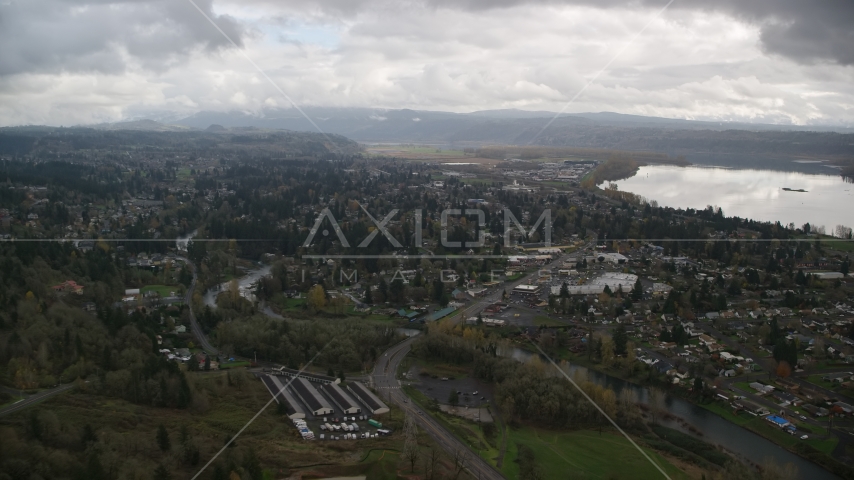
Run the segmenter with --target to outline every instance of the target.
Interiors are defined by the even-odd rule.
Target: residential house
[[[52,286],[53,290],[60,293],[65,293],[72,292],[78,295],[82,295],[84,290],[83,286],[78,284],[72,280],[68,280],[60,284]]]

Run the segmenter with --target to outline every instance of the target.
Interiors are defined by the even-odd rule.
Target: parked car
[[[808,435],[804,435],[799,438],[802,440],[806,440],[808,439]]]

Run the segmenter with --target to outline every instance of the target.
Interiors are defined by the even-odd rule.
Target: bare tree
[[[470,454],[467,450],[461,449],[457,449],[454,453],[454,459],[453,457],[454,464],[453,473],[450,478],[453,480],[457,480],[466,468],[469,462],[470,458]]]
[[[425,480],[435,480],[437,473],[437,469],[439,462],[440,456],[440,452],[435,449],[430,449],[430,455],[424,457]]]
[[[414,466],[418,459],[419,453],[419,448],[417,440],[417,426],[414,419],[411,414],[407,413],[405,418],[404,427],[404,445],[402,454],[404,458],[410,462],[411,470],[414,473]]]

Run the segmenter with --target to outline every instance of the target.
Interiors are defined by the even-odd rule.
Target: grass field
[[[148,285],[140,289],[142,294],[152,291],[156,292],[162,297],[166,297],[170,296],[171,292],[175,292],[177,296],[180,291],[180,286],[156,285]]]
[[[566,322],[559,320],[543,315],[536,315],[533,320],[533,324],[536,326],[544,325],[547,327],[553,327],[566,326],[567,324]]]
[[[518,445],[524,445],[535,451],[535,459],[542,471],[544,479],[573,478],[596,479],[625,478],[641,479],[650,478],[661,478],[661,473],[627,440],[619,434],[606,430],[601,433],[589,430],[571,431],[555,431],[532,427],[523,427],[508,429],[507,447],[500,471],[507,479],[519,478]],[[481,428],[473,422],[438,412],[429,413],[460,439],[472,447],[480,456],[494,465],[500,452],[500,433],[488,439]],[[649,449],[643,450],[674,479],[686,479],[691,478],[660,455]],[[427,403],[427,397],[412,387],[404,387],[412,398],[424,408]]]
[[[434,362],[419,359],[415,362],[423,373],[440,378],[446,377],[451,379],[467,377],[469,373],[469,368],[465,366],[456,365],[444,363]],[[439,399],[441,402],[447,399]]]
[[[250,362],[246,361],[236,361],[234,362],[226,362],[219,364],[219,368],[224,370],[225,369],[243,367],[248,367],[250,366]]]
[[[822,375],[811,375],[807,377],[807,381],[818,386],[822,387],[826,389],[835,390],[839,385],[832,382],[826,381],[822,379]]]
[[[627,440],[617,433],[586,430],[567,432],[552,431],[533,427],[509,429],[508,448],[502,472],[508,478],[518,478],[519,466],[514,460],[518,454],[516,445],[524,445],[534,450],[536,462],[542,470],[543,478],[574,478],[597,479],[623,478],[642,479],[657,479],[662,477],[661,473]],[[645,449],[648,455],[673,479],[686,479],[690,477],[661,456],[653,451]]]
[[[749,382],[735,382],[734,386],[739,388],[746,392],[755,393],[757,393],[757,391],[751,387],[749,386]]]
[[[174,478],[191,478],[223,445],[225,440],[243,427],[258,412],[258,417],[214,464],[223,465],[229,461],[239,465],[247,452],[253,451],[266,473],[264,478],[285,478],[297,471],[303,473],[302,478],[327,478],[362,475],[370,479],[393,480],[401,473],[409,474],[408,467],[398,453],[403,444],[399,434],[364,441],[308,442],[302,440],[290,420],[272,405],[261,411],[271,395],[259,380],[249,377],[240,386],[230,385],[225,372],[188,374],[194,398],[191,408],[181,410],[134,404],[120,399],[92,394],[82,387],[46,400],[37,406],[2,418],[0,424],[4,453],[39,451],[46,463],[64,465],[66,470],[76,464],[75,457],[85,466],[88,452],[98,451],[105,470],[112,472],[110,478],[149,478],[157,465],[163,464]],[[193,466],[183,461],[180,434],[181,427],[186,427],[190,442],[199,449],[199,462]],[[30,416],[34,412],[42,420],[47,441],[40,443],[26,434]],[[86,423],[92,426],[98,439],[85,453],[80,447],[80,433]],[[171,448],[165,453],[158,448],[156,432],[161,424],[165,426],[171,440]],[[423,431],[418,440],[423,455],[436,446]],[[213,466],[199,478],[213,478]],[[248,478],[245,473],[237,471],[230,478]],[[443,454],[442,465],[453,463]],[[424,471],[420,459],[416,472]],[[42,464],[41,473],[50,472]],[[400,412],[394,408],[393,413],[400,418]],[[56,475],[44,474],[49,479]],[[460,480],[472,478],[464,475]]]

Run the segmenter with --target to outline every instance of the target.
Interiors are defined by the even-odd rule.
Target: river
[[[248,271],[246,275],[238,279],[238,288],[242,291],[253,286],[258,280],[270,274],[272,267],[269,265],[265,265]],[[216,307],[216,296],[220,293],[228,288],[228,282],[224,282],[206,291],[203,296],[203,301],[204,305],[209,306],[214,310]]]
[[[756,434],[734,424],[713,413],[680,398],[665,396],[664,402],[667,412],[683,420],[703,433],[702,440],[719,445],[731,452],[737,453],[747,460],[760,465],[769,457],[779,464],[792,463],[798,468],[798,478],[814,480],[827,480],[840,478],[823,468],[788,451],[768,440]],[[600,385],[614,390],[618,397],[621,391],[627,388],[633,390],[637,396],[639,402],[648,403],[648,389],[602,373],[579,366],[571,365],[570,373],[580,372],[587,375],[590,380]],[[535,354],[518,348],[513,348],[508,355],[524,363]],[[695,435],[680,423],[673,420],[661,420],[662,425]]]
[[[848,183],[834,170],[829,168],[827,175],[798,172],[689,166],[685,167],[652,165],[641,167],[634,177],[616,182],[620,190],[638,194],[650,200],[655,200],[662,206],[703,209],[710,205],[722,208],[724,215],[771,222],[780,221],[784,226],[792,222],[798,227],[806,223],[816,226],[824,226],[827,234],[832,234],[836,225],[854,226],[854,218],[849,207],[854,203],[854,184]],[[786,191],[782,188],[803,189],[807,192]]]

